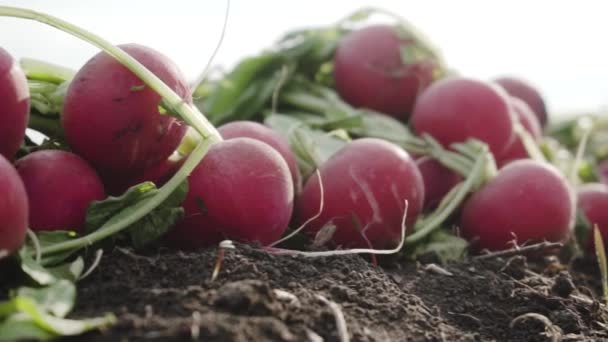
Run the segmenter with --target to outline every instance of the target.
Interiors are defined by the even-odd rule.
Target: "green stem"
[[[127,53],[98,36],[58,18],[30,10],[12,7],[0,6],[0,16],[6,16],[34,20],[57,28],[73,35],[98,47],[117,60],[135,74],[148,86],[154,90],[181,116],[183,120],[195,129],[202,137],[197,146],[177,173],[161,188],[157,195],[136,205],[133,214],[126,218],[113,223],[104,225],[98,230],[86,236],[73,240],[48,246],[41,250],[43,254],[53,253],[81,248],[92,244],[125,229],[157,207],[170,196],[200,162],[212,144],[223,139],[215,128],[198,109],[189,105],[169,87],[145,67]]]
[[[20,65],[29,80],[35,80],[53,83],[54,84],[59,84],[65,81],[70,81],[75,76],[75,71],[67,68],[39,60],[28,58],[22,58],[20,61]]]
[[[42,13],[26,9],[4,6],[0,6],[0,16],[15,17],[37,21],[46,24],[73,35],[98,47],[108,54],[112,56],[136,75],[145,83],[163,97],[168,104],[177,111],[188,124],[196,129],[203,138],[207,138],[212,137],[216,140],[221,140],[221,137],[214,126],[198,111],[188,104],[168,86],[139,62],[121,49],[115,46],[98,36],[61,19]]]
[[[113,223],[104,225],[94,232],[83,237],[48,246],[41,249],[42,255],[83,248],[117,233],[144,217],[158,206],[171,195],[176,188],[181,184],[197,165],[202,158],[214,142],[210,139],[206,139],[200,141],[196,148],[192,152],[186,160],[184,164],[178,171],[165,185],[161,187],[158,194],[148,199],[138,203],[133,213],[123,220]]]
[[[430,216],[419,224],[419,228],[411,235],[406,238],[405,243],[406,246],[415,244],[433,232],[443,222],[447,219],[464,199],[467,195],[476,185],[481,183],[480,179],[484,174],[488,151],[487,147],[484,146],[481,150],[469,175],[464,182],[459,185],[460,189],[455,193],[453,198],[448,205],[442,206]]]

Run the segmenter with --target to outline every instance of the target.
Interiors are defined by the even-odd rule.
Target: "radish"
[[[498,84],[512,96],[519,98],[528,104],[538,119],[541,126],[541,128],[546,126],[548,121],[548,115],[545,103],[539,91],[527,81],[525,80],[513,77],[499,77],[493,81]]]
[[[24,185],[17,172],[7,159],[0,155],[0,258],[11,254],[18,250],[24,242],[28,225],[28,212],[29,212],[27,195]]]
[[[183,205],[186,217],[171,230],[168,238],[181,247],[197,247],[215,244],[224,239],[230,239],[267,245],[279,239],[286,229],[292,214],[294,196],[292,178],[287,164],[281,155],[268,144],[249,138],[236,138],[215,143],[210,149],[201,162],[188,177],[189,190]]]
[[[460,222],[462,235],[472,241],[475,247],[479,249],[499,250],[511,247],[510,242],[515,241],[518,245],[545,240],[552,242],[564,242],[569,236],[575,219],[574,192],[564,176],[552,165],[529,159],[524,159],[511,162],[505,166],[482,188],[476,192],[464,203]]]
[[[154,90],[147,86],[134,74],[108,54],[101,52],[86,63],[78,72],[69,87],[65,98],[62,122],[66,139],[73,150],[87,160],[100,172],[106,174],[134,175],[168,158],[179,144],[186,131],[187,126],[170,115],[163,115],[160,108],[161,98]],[[119,46],[156,75],[187,102],[192,103],[190,92],[185,78],[174,63],[165,56],[152,49],[137,44],[128,44]]]
[[[29,201],[29,221],[32,230],[67,230],[82,231],[84,226],[87,208],[92,201],[105,199],[103,184],[95,171],[85,160],[70,152],[58,150],[41,150],[29,154],[15,162],[15,166],[25,186]]]
[[[407,225],[413,225],[422,209],[424,198],[424,187],[423,180],[414,160],[404,150],[389,142],[374,138],[362,138],[353,141],[341,149],[320,166],[319,170],[324,187],[324,205],[321,214],[306,226],[305,232],[313,236],[326,225],[333,224],[336,228],[332,240],[334,244],[346,247],[379,248],[389,248],[397,245],[401,236],[401,223],[404,213],[404,201],[408,200]],[[295,218],[297,222],[302,223],[314,217],[319,211],[321,197],[319,177],[310,177],[306,183],[300,196],[296,202]]]
[[[446,194],[455,186],[462,181],[462,177],[444,166],[434,158],[427,156],[416,159],[416,163],[423,179],[424,185],[424,210],[431,210],[436,208]]]
[[[515,138],[513,127],[512,108],[507,94],[497,86],[487,82],[463,77],[449,77],[436,82],[423,92],[416,102],[410,123],[416,134],[428,133],[440,143],[446,147],[455,142],[463,142],[470,138],[476,138],[488,144],[490,150],[495,156],[502,154]]]
[[[224,139],[230,139],[240,137],[246,137],[258,140],[268,144],[280,153],[287,163],[290,171],[295,188],[295,193],[299,193],[301,186],[301,178],[295,156],[288,143],[284,138],[275,131],[265,125],[252,121],[234,121],[218,127],[218,130]]]
[[[8,52],[0,47],[0,97],[2,104],[2,108],[0,111],[0,154],[11,161],[19,148],[24,138],[29,117],[30,103],[30,95],[27,80],[22,70],[16,62]]]
[[[333,74],[337,91],[344,100],[355,107],[363,107],[393,116],[398,119],[405,120],[409,117],[418,94],[433,82],[439,67],[436,57],[422,49],[411,37],[401,34],[397,27],[386,25],[374,25],[359,29],[350,33],[341,40],[335,53]]]
[[[527,104],[518,98],[511,97],[511,103],[517,118],[523,127],[530,135],[534,140],[538,141],[542,135],[542,130],[538,119]],[[512,143],[509,146],[506,151],[496,158],[499,167],[504,165],[512,160],[529,158],[529,155],[522,141],[519,136],[516,136]]]
[[[608,242],[608,187],[606,184],[598,183],[588,183],[582,185],[578,190],[578,205],[583,214],[592,227],[597,224],[604,242]],[[593,233],[589,232],[587,240],[582,242],[586,244],[586,248],[588,252],[593,253],[595,250],[594,245]]]

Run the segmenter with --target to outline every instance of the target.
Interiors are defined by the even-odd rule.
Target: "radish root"
[[[329,307],[334,315],[339,338],[341,342],[349,342],[350,340],[345,319],[342,311],[338,304],[334,302],[329,300],[321,295],[314,296],[321,301]]]

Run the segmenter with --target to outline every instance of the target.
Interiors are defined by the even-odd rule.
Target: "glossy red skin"
[[[444,166],[434,158],[426,156],[415,160],[423,179],[424,185],[424,210],[431,210],[436,208],[445,195],[455,186],[462,181],[462,177]]]
[[[363,107],[387,114],[401,120],[406,120],[409,116],[418,94],[433,82],[437,64],[432,61],[421,62],[404,65],[401,56],[401,49],[412,43],[399,38],[394,27],[387,25],[373,25],[352,32],[342,39],[337,48],[334,58],[334,69],[333,73],[337,91],[345,101],[356,107]]]
[[[295,193],[299,193],[301,190],[301,177],[295,156],[287,141],[275,131],[265,125],[252,121],[232,121],[217,128],[221,136],[225,139],[230,139],[240,137],[246,137],[258,140],[268,144],[280,153],[287,163],[290,171],[295,188]]]
[[[167,158],[172,154],[179,144],[186,131],[187,126],[172,116],[160,114],[158,108],[161,98],[155,91],[146,86],[142,89],[136,89],[144,84],[141,80],[113,58],[102,51],[88,61],[78,72],[70,85],[66,95],[62,120],[63,127],[67,141],[74,151],[85,158],[101,172],[131,175],[141,172]],[[128,44],[119,46],[139,61],[188,102],[192,101],[187,82],[177,66],[165,56],[149,48],[135,44]]]
[[[28,215],[29,211],[27,195],[24,185],[17,172],[7,159],[0,155],[0,259],[3,254],[11,254],[18,250],[25,240],[26,233],[28,226]]]
[[[600,231],[602,238],[605,243],[608,242],[608,187],[606,184],[598,183],[588,183],[580,186],[577,193],[578,197],[578,206],[589,222],[592,226],[597,225]],[[589,231],[588,237],[586,243],[587,252],[592,253],[595,251],[595,246],[593,236],[593,232]]]
[[[527,81],[525,80],[513,77],[501,77],[495,79],[494,82],[498,84],[512,96],[519,98],[528,104],[536,116],[539,121],[541,128],[546,126],[548,121],[548,115],[545,103],[539,91]]]
[[[29,216],[30,228],[35,231],[66,230],[83,231],[87,209],[92,201],[105,199],[104,187],[101,180],[93,168],[82,158],[70,152],[57,150],[41,150],[29,154],[15,162],[15,166],[25,186],[28,195],[30,212]]]
[[[29,117],[30,105],[30,95],[26,77],[16,61],[12,57],[8,52],[0,47],[0,97],[1,101],[0,114],[0,154],[11,161],[19,148],[24,138]]]
[[[575,210],[574,206],[575,194],[563,176],[552,166],[529,159],[524,159],[511,162],[500,170],[497,175],[482,188],[476,192],[464,203],[460,223],[463,236],[472,241],[476,249],[500,250],[512,247],[509,242],[514,240],[513,233],[517,236],[517,242],[520,246],[526,242],[536,242],[544,240],[555,242],[564,241],[569,237],[574,220]]]
[[[277,151],[265,143],[249,138],[235,138],[214,144],[201,162],[193,171],[188,179],[189,185],[188,193],[183,205],[186,217],[170,231],[168,238],[181,248],[189,248],[213,245],[224,239],[267,245],[278,240],[285,231],[292,215],[294,195],[292,179],[286,162]],[[197,202],[202,202],[205,208],[203,211]]]
[[[524,128],[531,136],[535,140],[541,139],[542,134],[542,129],[537,117],[527,104],[518,98],[511,97],[511,103],[517,118]],[[528,153],[524,146],[520,137],[516,134],[515,138],[504,153],[496,158],[499,167],[505,165],[509,162],[515,160],[529,158]]]
[[[404,201],[408,199],[407,226],[411,230],[422,208],[424,199],[424,189],[423,180],[414,160],[404,150],[393,144],[383,140],[371,138],[361,138],[353,141],[337,152],[319,168],[324,188],[324,206],[321,215],[305,227],[305,231],[313,237],[325,224],[332,222],[337,228],[332,238],[333,244],[348,247],[379,248],[396,247],[401,236],[401,224],[404,212]],[[318,178],[313,175],[307,181],[300,196],[296,202],[295,218],[300,225],[318,213],[320,202],[320,188]],[[367,227],[365,231],[369,244],[365,241],[354,219],[355,216],[361,228]]]
[[[487,143],[490,149],[494,155],[499,155],[505,151],[515,137],[513,126],[512,110],[508,95],[496,85],[479,80],[461,77],[451,77],[437,81],[422,93],[417,100],[410,122],[413,129],[416,134],[428,133],[444,146],[457,142],[463,142],[470,138],[476,138]]]

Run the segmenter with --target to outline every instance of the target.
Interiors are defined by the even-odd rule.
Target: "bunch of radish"
[[[58,99],[53,134],[46,144],[33,146],[24,139],[28,122],[35,130],[44,111],[34,76],[26,75],[8,53],[0,48],[0,97],[5,105],[0,115],[0,249],[5,257],[22,247],[28,228],[34,232],[64,230],[76,231],[83,239],[42,249],[51,254],[97,241],[130,227],[154,221],[148,214],[168,209],[173,217],[157,235],[165,242],[179,248],[209,247],[227,239],[273,246],[291,229],[299,228],[312,241],[336,248],[366,248],[377,251],[429,241],[438,229],[454,224],[475,250],[497,250],[541,241],[566,242],[571,235],[578,202],[588,216],[602,227],[604,220],[594,214],[593,203],[605,190],[581,188],[577,203],[576,185],[542,155],[541,147],[548,122],[547,109],[539,91],[522,79],[503,77],[488,81],[449,72],[437,49],[407,24],[376,24],[353,28],[341,21],[341,26],[301,34],[305,42],[293,43],[286,37],[277,49],[245,61],[227,75],[200,88],[190,88],[178,66],[160,52],[139,44],[106,45],[74,74],[54,84]],[[114,203],[124,203],[112,214],[100,221],[98,210]],[[224,123],[216,129],[208,120]]]

